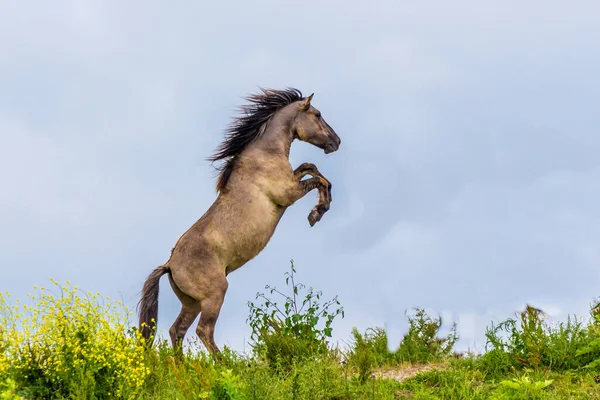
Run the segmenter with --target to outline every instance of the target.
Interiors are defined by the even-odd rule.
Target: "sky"
[[[343,140],[339,151],[328,155],[307,143],[293,143],[290,159],[293,166],[312,161],[333,184],[333,207],[313,229],[305,219],[318,198],[313,192],[287,210],[268,246],[256,258],[229,276],[229,288],[216,328],[216,343],[241,351],[249,349],[248,304],[268,284],[283,289],[291,258],[295,262],[298,280],[322,292],[325,299],[338,295],[346,316],[334,323],[333,341],[342,345],[350,340],[351,328],[386,327],[392,344],[397,344],[408,326],[404,311],[418,306],[443,317],[443,335],[454,320],[458,323],[458,350],[484,350],[486,325],[510,317],[529,303],[544,310],[556,322],[572,314],[587,315],[591,302],[600,294],[600,112],[599,3],[590,1],[557,2],[476,1],[282,2],[260,0],[251,2],[59,1],[29,7],[25,2],[0,2],[0,14],[0,289],[22,299],[36,285],[47,285],[52,278],[135,305],[146,275],[166,261],[175,242],[215,201],[215,170],[206,159],[216,149],[244,96],[266,88],[296,87],[306,95],[314,92],[313,104]],[[159,327],[165,334],[179,312],[179,304],[165,277],[161,280]]]

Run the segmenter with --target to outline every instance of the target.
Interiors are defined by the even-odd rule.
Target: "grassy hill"
[[[160,336],[149,351],[132,323],[132,314],[126,305],[53,281],[51,289],[35,288],[38,294],[29,296],[28,306],[12,298],[8,293],[0,294],[0,399],[345,399],[600,399],[600,309],[593,305],[588,319],[572,318],[565,323],[549,324],[541,311],[529,306],[522,313],[486,328],[487,350],[481,355],[456,354],[452,348],[458,337],[456,327],[445,337],[437,336],[442,322],[419,309],[408,315],[409,329],[396,351],[389,351],[385,331],[381,328],[354,329],[349,335],[351,345],[345,349],[332,348],[327,342],[335,319],[345,314],[336,297],[324,302],[321,294],[294,281],[294,265],[286,277],[289,294],[270,287],[267,294],[258,294],[255,302],[249,302],[249,323],[252,328],[253,351],[249,354],[240,354],[225,348],[221,360],[216,363],[194,339],[180,358]]]

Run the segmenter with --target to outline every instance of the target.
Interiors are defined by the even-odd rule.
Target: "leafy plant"
[[[239,377],[233,373],[232,369],[227,369],[222,371],[212,387],[209,399],[212,400],[239,400],[244,398],[243,394],[244,387]]]
[[[256,299],[261,300],[263,304],[248,303],[250,314],[247,321],[252,329],[253,348],[256,353],[266,358],[271,365],[289,368],[295,359],[327,352],[327,340],[332,334],[332,323],[339,314],[343,319],[344,313],[342,306],[332,310],[333,306],[340,306],[337,296],[330,300],[321,303],[322,292],[316,291],[310,286],[304,294],[300,293],[306,288],[304,284],[295,282],[295,275],[296,271],[292,259],[289,273],[285,273],[285,282],[287,286],[291,286],[291,294],[286,294],[269,285],[265,287],[272,295],[276,295],[282,300],[284,304],[257,292]]]
[[[360,383],[362,384],[366,383],[372,372],[373,367],[376,362],[374,357],[377,353],[376,347],[374,344],[373,337],[367,334],[362,335],[355,326],[352,331],[354,342],[353,348],[349,355],[350,364],[358,369],[358,378]]]
[[[541,390],[551,385],[553,380],[536,381],[532,381],[528,376],[524,375],[520,378],[514,378],[511,380],[504,380],[499,383],[502,385],[514,389],[519,390],[528,389],[537,390]]]
[[[586,343],[578,349],[576,355],[580,358],[587,369],[600,370],[600,302],[596,301],[592,306],[590,312],[592,319],[587,329],[588,337],[587,343]]]
[[[568,317],[567,321],[553,326],[548,324],[542,311],[528,305],[524,311],[520,313],[519,319],[510,318],[488,328],[486,332],[486,352],[478,361],[479,365],[494,374],[503,374],[512,370],[528,368],[535,370],[543,370],[551,368],[555,370],[566,370],[580,368],[587,364],[592,366],[596,358],[600,356],[600,331],[595,328],[595,324],[586,325],[574,318]]]
[[[422,363],[440,361],[449,357],[452,353],[454,345],[458,339],[457,326],[454,322],[449,333],[446,337],[441,338],[437,336],[442,324],[442,318],[433,318],[426,313],[424,309],[415,308],[413,317],[407,314],[409,322],[409,328],[408,332],[403,338],[395,355],[398,362]]]
[[[498,389],[491,395],[491,399],[495,400],[530,399],[542,399],[547,397],[544,394],[544,389],[548,388],[552,385],[553,381],[552,379],[537,380],[532,380],[528,375],[524,375],[517,378],[513,378],[509,380],[502,380]]]

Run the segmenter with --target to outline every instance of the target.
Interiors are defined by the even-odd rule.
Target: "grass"
[[[29,296],[31,305],[22,304],[5,293],[0,295],[0,399],[319,399],[587,399],[600,397],[600,311],[594,303],[589,320],[570,318],[566,323],[550,324],[539,310],[529,306],[522,313],[487,327],[487,349],[482,355],[462,355],[454,353],[453,347],[458,337],[456,325],[446,337],[437,336],[442,322],[417,308],[408,315],[409,329],[396,351],[389,351],[386,333],[382,328],[353,329],[349,346],[343,350],[327,344],[335,318],[343,317],[344,312],[337,297],[324,302],[321,294],[296,282],[294,265],[286,276],[289,293],[268,286],[269,295],[258,293],[255,303],[250,301],[248,322],[253,332],[252,354],[240,354],[225,348],[222,361],[217,363],[205,353],[197,340],[192,340],[183,359],[177,360],[166,340],[159,337],[148,351],[136,329],[130,325],[132,314],[125,305],[73,287],[52,282],[52,289],[36,288],[39,294]]]

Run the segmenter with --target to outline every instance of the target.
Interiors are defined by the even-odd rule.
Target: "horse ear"
[[[304,100],[300,105],[300,109],[304,111],[307,111],[310,107],[311,104],[310,103],[313,97],[314,93],[313,93],[305,99]]]

